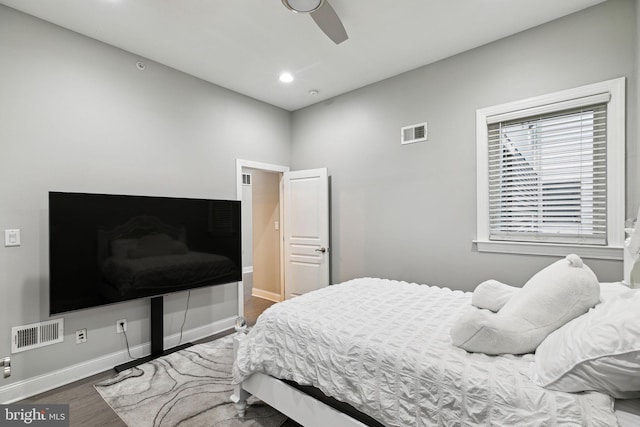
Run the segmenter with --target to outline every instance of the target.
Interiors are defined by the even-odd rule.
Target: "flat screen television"
[[[233,282],[242,281],[241,254],[241,214],[239,201],[61,192],[49,192],[50,315],[142,298],[159,296],[179,291]]]

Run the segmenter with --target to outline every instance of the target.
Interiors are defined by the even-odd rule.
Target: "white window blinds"
[[[544,106],[534,109],[487,117],[488,130],[489,240],[496,240],[563,243],[601,245],[607,245],[607,103],[610,97],[606,94]]]

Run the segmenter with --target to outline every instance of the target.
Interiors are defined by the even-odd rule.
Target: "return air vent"
[[[401,144],[408,144],[420,142],[427,140],[427,122],[423,123],[407,126],[401,128]]]
[[[243,185],[251,186],[251,174],[249,173],[243,173],[242,176],[242,181]]]
[[[56,343],[64,341],[63,324],[63,318],[21,326],[12,328],[12,353],[16,353]]]

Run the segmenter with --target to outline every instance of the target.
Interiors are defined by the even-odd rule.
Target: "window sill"
[[[601,259],[610,260],[623,260],[623,247],[583,245],[519,242],[497,241],[475,240],[472,242],[476,245],[478,252],[521,254],[551,256],[565,256],[569,254],[574,253],[583,258]]]

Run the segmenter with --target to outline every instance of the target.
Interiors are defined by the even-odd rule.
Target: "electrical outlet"
[[[0,365],[3,369],[3,378],[7,378],[11,376],[11,359],[10,357],[6,357],[2,360],[2,364]]]
[[[85,329],[81,329],[76,331],[76,344],[80,344],[86,342],[87,340],[87,332],[86,327]]]
[[[116,322],[116,332],[119,334],[127,331],[127,323],[126,319],[121,319]]]

